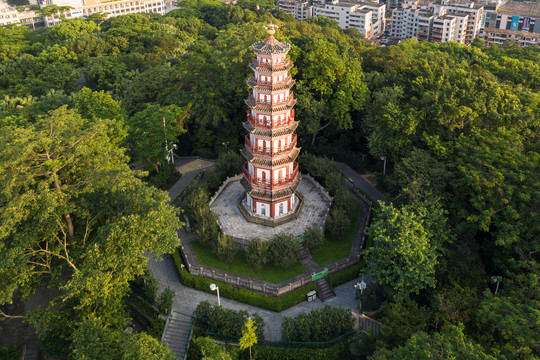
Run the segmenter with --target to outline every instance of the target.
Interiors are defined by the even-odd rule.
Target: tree
[[[343,130],[348,130],[352,128],[352,121],[351,112],[361,110],[367,100],[368,92],[367,86],[362,80],[362,71],[360,62],[354,57],[349,57],[348,52],[342,50],[335,44],[323,38],[314,38],[303,44],[301,56],[297,61],[299,73],[296,89],[298,99],[297,110],[302,119],[301,124],[311,136],[311,146],[315,143],[318,133],[333,123],[336,129]]]
[[[207,245],[213,246],[219,234],[219,229],[216,222],[217,220],[215,214],[210,210],[209,203],[209,195],[205,192],[203,188],[197,186],[187,190],[188,194],[185,201],[186,209],[186,213],[191,221],[192,227],[201,241]]]
[[[419,332],[413,335],[404,346],[389,350],[384,348],[375,352],[369,359],[372,360],[406,360],[410,359],[427,360],[435,359],[476,360],[495,360],[496,357],[486,354],[485,350],[478,344],[477,344],[463,333],[464,328],[462,324],[457,326],[453,326],[448,330],[440,333],[428,334],[424,332]]]
[[[307,247],[313,252],[317,252],[323,244],[324,242],[324,235],[320,228],[313,227],[308,227],[305,231],[306,243]]]
[[[431,235],[424,228],[422,218],[407,208],[396,209],[391,205],[382,204],[379,216],[370,226],[368,234],[373,240],[373,247],[367,250],[366,255],[368,262],[368,272],[374,276],[379,284],[384,285],[392,289],[394,298],[403,298],[412,293],[418,294],[421,289],[435,286],[435,270],[437,263],[438,251],[437,246],[431,243]]]
[[[489,289],[485,290],[484,297],[476,314],[476,324],[479,328],[478,335],[480,342],[487,347],[497,350],[507,358],[528,359],[540,357],[540,309],[537,302],[540,297],[540,265],[534,260],[526,261],[512,261],[509,265],[509,276],[502,278],[502,287],[497,294],[493,294]]]
[[[64,40],[68,38],[78,37],[77,36],[82,33],[93,33],[99,31],[99,27],[93,22],[84,20],[79,18],[72,19],[68,19],[64,20],[58,24],[50,28],[46,34],[54,40]]]
[[[492,235],[497,246],[511,248],[518,254],[525,256],[540,249],[540,239],[537,235],[540,231],[540,214],[534,210],[540,207],[538,192],[540,155],[535,151],[530,151],[523,137],[517,131],[500,128],[493,130],[473,130],[468,136],[462,135],[455,141],[454,154],[448,165],[456,172],[456,180],[452,182],[453,189],[452,214],[473,225],[479,230]],[[465,193],[460,190],[464,188],[471,189]]]
[[[218,170],[222,172],[225,176],[230,177],[234,176],[241,172],[241,168],[244,162],[244,158],[240,155],[241,154],[237,151],[232,150],[225,153],[221,153],[219,156],[217,166]]]
[[[331,235],[339,239],[343,237],[343,236],[349,228],[350,224],[350,220],[347,213],[343,210],[339,208],[333,208],[330,213],[327,220],[327,227]]]
[[[297,245],[293,241],[290,235],[279,233],[281,234],[274,235],[271,240],[268,247],[268,252],[269,260],[274,264],[281,267],[289,267],[293,265],[297,260]]]
[[[156,105],[151,105],[144,110],[137,113],[129,118],[128,122],[133,151],[137,158],[144,160],[141,165],[159,172],[159,165],[164,163],[167,157],[173,149],[173,145],[177,142],[177,137],[186,131],[184,127],[186,118],[188,117],[189,108],[180,108],[174,105],[163,107]]]
[[[268,261],[268,242],[262,241],[258,238],[253,238],[255,239],[250,239],[246,252],[247,258],[249,263],[257,270],[261,270]]]
[[[170,252],[178,246],[176,231],[181,226],[174,208],[166,204],[168,198],[167,194],[144,185],[127,166],[127,156],[111,142],[111,130],[106,120],[87,121],[74,111],[62,107],[27,128],[15,128],[5,127],[0,129],[0,179],[4,185],[0,194],[0,250],[3,255],[0,261],[0,304],[10,302],[15,291],[19,288],[23,294],[31,291],[33,286],[44,281],[60,287],[62,295],[47,309],[42,309],[34,316],[38,330],[60,325],[53,314],[63,314],[75,321],[94,313],[104,326],[122,326],[124,319],[122,298],[128,289],[128,282],[144,272],[147,260],[143,254],[153,252],[160,254]]]
[[[242,336],[239,342],[241,350],[246,350],[244,349],[249,348],[250,360],[252,359],[251,348],[253,345],[257,344],[257,338],[256,331],[257,327],[254,325],[254,321],[249,317],[244,324],[242,331]]]
[[[95,318],[91,318],[83,321],[73,334],[72,353],[72,358],[75,359],[134,360],[142,359],[157,360],[174,360],[175,356],[168,347],[146,333],[128,334],[121,330],[114,330],[103,328]]]
[[[222,261],[228,263],[232,261],[237,251],[237,249],[232,237],[228,236],[224,234],[220,233],[217,237],[215,246],[214,251],[217,257]]]

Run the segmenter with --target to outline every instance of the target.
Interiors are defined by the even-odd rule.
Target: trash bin
[[[307,301],[310,302],[314,301],[317,297],[316,292],[315,290],[312,291],[307,294]]]

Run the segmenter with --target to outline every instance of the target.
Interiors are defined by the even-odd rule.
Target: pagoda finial
[[[269,26],[264,26],[265,29],[267,29],[267,34],[268,32],[269,37],[273,37],[273,36],[275,33],[275,28],[279,28],[280,27],[276,25],[271,22],[269,22],[271,23],[267,25]]]

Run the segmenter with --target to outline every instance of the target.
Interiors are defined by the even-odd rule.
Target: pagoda
[[[249,107],[246,121],[242,124],[248,133],[245,137],[245,147],[241,152],[247,160],[242,169],[243,173],[242,184],[246,192],[240,204],[243,208],[243,213],[258,219],[264,219],[263,223],[270,225],[278,219],[282,221],[295,213],[301,200],[297,195],[296,191],[300,183],[299,164],[295,162],[300,150],[297,146],[297,135],[293,134],[299,123],[294,120],[294,106],[296,102],[291,89],[295,82],[289,74],[293,64],[286,56],[292,45],[279,41],[274,37],[276,25],[270,23],[267,27],[268,38],[251,46],[257,57],[249,65],[254,72],[253,76],[247,82],[251,89],[246,103]]]

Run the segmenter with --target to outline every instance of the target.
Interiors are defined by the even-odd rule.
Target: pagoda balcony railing
[[[274,190],[282,188],[293,185],[297,177],[299,170],[299,166],[296,164],[291,175],[277,179],[273,179],[259,178],[251,176],[245,164],[242,168],[243,173],[245,177],[252,185],[256,187],[265,189]]]
[[[263,85],[268,86],[266,85],[275,86],[280,86],[287,85],[292,78],[293,77],[289,76],[280,81],[281,80],[276,81],[268,80],[263,80],[257,79],[253,76],[252,76],[249,81],[252,82],[256,83],[258,85]]]
[[[272,67],[285,65],[289,63],[289,60],[287,59],[283,60],[279,62],[275,63],[262,62],[255,59],[252,62],[254,65],[262,67],[272,68]]]
[[[284,153],[291,151],[297,144],[297,136],[298,135],[294,134],[291,142],[288,146],[276,147],[268,147],[256,146],[252,144],[249,138],[249,135],[246,135],[245,140],[245,147],[251,151],[253,155],[255,155],[263,157],[267,157],[278,156]]]
[[[290,117],[285,117],[281,120],[276,121],[266,120],[258,120],[252,116],[248,114],[247,116],[249,121],[254,127],[267,129],[278,128],[284,126],[288,126],[293,120],[294,122],[294,109],[293,111],[292,109]]]
[[[281,99],[275,100],[265,101],[267,100],[255,100],[253,96],[252,95],[248,96],[251,101],[256,103],[256,105],[271,106],[283,104],[287,103],[294,99],[294,95],[291,91],[289,97]]]

